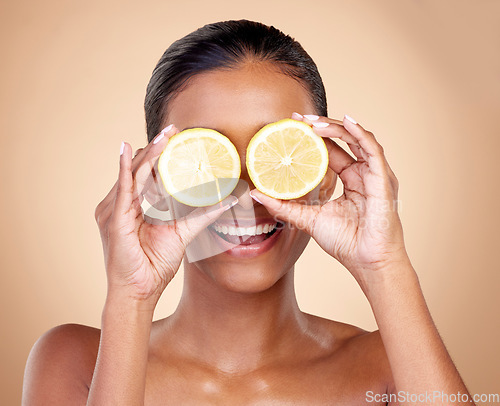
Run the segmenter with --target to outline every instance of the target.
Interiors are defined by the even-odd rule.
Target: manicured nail
[[[251,197],[253,199],[259,203],[263,205],[263,204],[257,197],[252,194],[252,191],[250,191],[249,194]]]
[[[120,155],[122,155],[124,151],[125,143],[122,141],[120,149]]]
[[[153,144],[155,144],[159,142],[165,135],[166,133],[172,129],[173,125],[174,124],[170,124],[170,125],[164,128],[156,137],[153,141]]]
[[[299,119],[299,120],[303,118],[304,117],[300,114],[296,112],[293,112],[292,114],[292,118],[294,118]]]
[[[319,119],[319,116],[317,115],[304,115],[305,118],[311,121],[314,121]]]
[[[162,130],[161,133],[165,133],[164,134],[171,130],[173,126],[173,124],[171,124],[169,125]]]
[[[314,126],[312,127],[319,128],[325,128],[329,126],[329,123],[323,122],[316,122],[312,124]]]
[[[164,132],[162,132],[153,140],[153,144],[155,144],[159,142],[163,137],[164,139]]]
[[[345,118],[354,124],[357,124],[357,121],[348,115],[346,113]]]

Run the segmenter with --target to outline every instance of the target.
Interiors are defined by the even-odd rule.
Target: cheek
[[[299,227],[288,224],[287,236],[286,237],[287,242],[282,252],[284,254],[281,258],[283,265],[284,269],[290,269],[296,262],[303,252],[312,237],[304,231],[302,227]]]
[[[293,247],[290,252],[291,256],[296,256],[296,260],[300,256],[310,240],[311,236],[304,231],[303,230],[304,227],[300,226],[302,227],[297,227],[291,230],[293,241]]]

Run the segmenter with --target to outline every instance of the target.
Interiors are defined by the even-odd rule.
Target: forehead
[[[182,91],[177,94],[169,104],[165,123],[174,123],[179,130],[190,127],[204,127],[216,129],[222,132],[254,127],[253,130],[257,130],[265,124],[289,117],[294,111],[306,114],[315,114],[309,94],[302,84],[293,78],[284,74],[271,65],[262,63],[244,65],[239,68],[227,70],[217,70],[196,75],[192,77]]]

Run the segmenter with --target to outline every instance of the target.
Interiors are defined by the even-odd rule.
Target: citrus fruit
[[[202,128],[194,128],[181,131],[170,138],[158,161],[158,171],[167,192],[178,201],[189,206],[207,206],[215,204],[230,195],[238,183],[241,169],[240,159],[236,148],[228,138],[214,130]]]
[[[328,168],[328,151],[322,138],[315,133],[310,126],[303,122],[290,119],[286,119],[266,125],[255,134],[247,147],[246,164],[249,175],[256,188],[265,194],[277,199],[294,199],[305,195],[317,186],[323,178]]]

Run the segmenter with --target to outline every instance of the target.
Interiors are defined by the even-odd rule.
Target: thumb
[[[186,216],[176,222],[177,233],[185,247],[204,229],[213,222],[224,212],[228,210],[238,203],[238,198],[231,195],[218,203],[211,206],[197,208]]]
[[[315,227],[316,219],[320,209],[320,206],[307,204],[284,200],[275,199],[262,193],[256,189],[254,189],[249,193],[251,197],[259,203],[266,207],[270,214],[276,218],[287,222],[299,229],[304,231],[311,235]]]

